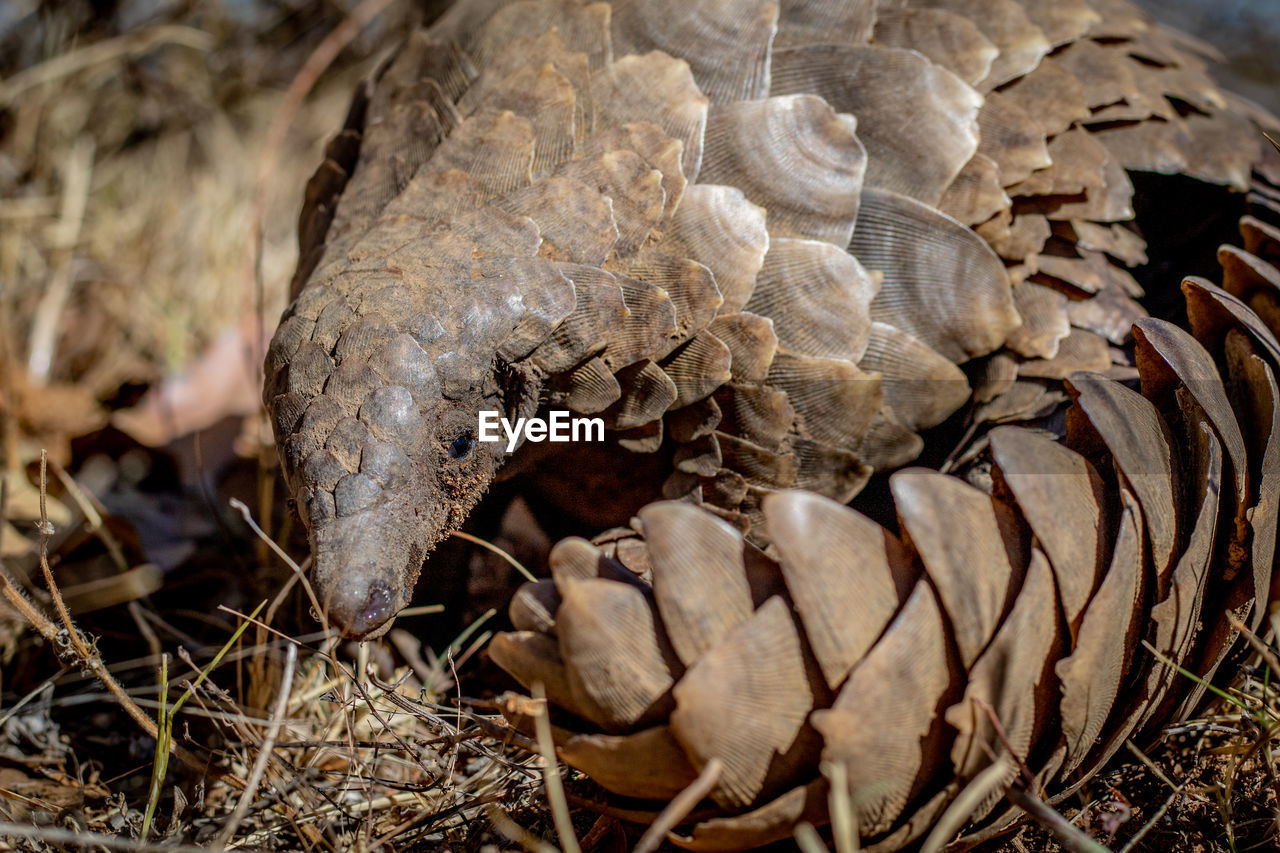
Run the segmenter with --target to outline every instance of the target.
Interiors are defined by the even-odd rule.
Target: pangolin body
[[[921,451],[919,434],[972,399],[961,364],[982,357],[974,416],[978,424],[1030,420],[1067,400],[1060,380],[1078,369],[1131,377],[1127,346],[1142,291],[1124,267],[1144,261],[1143,242],[1125,223],[1133,216],[1127,169],[1175,171],[1245,189],[1261,145],[1245,108],[1231,103],[1208,81],[1197,43],[1161,29],[1123,0],[858,0],[854,2],[478,0],[457,3],[435,27],[415,34],[361,91],[306,193],[295,296],[267,353],[265,399],[273,419],[286,479],[312,537],[315,582],[330,619],[354,637],[380,630],[407,600],[426,552],[461,523],[505,462],[502,445],[475,441],[480,410],[526,415],[550,407],[604,417],[614,446],[661,460],[650,494],[700,502],[763,542],[763,500],[774,491],[799,487],[847,502],[876,470],[905,465]],[[554,476],[571,481],[578,471],[561,463]]]
[[[620,798],[617,815],[642,822],[691,785],[708,794],[668,838],[693,849],[736,850],[787,838],[799,823],[850,822],[867,850],[897,850],[931,831],[969,846],[1008,826],[1018,813],[999,803],[1012,783],[1059,800],[1080,787],[1125,742],[1192,710],[1201,696],[1164,661],[1211,679],[1240,645],[1228,613],[1258,627],[1271,592],[1280,487],[1280,250],[1278,165],[1254,125],[1275,120],[1217,90],[1205,75],[1205,46],[1159,27],[1125,0],[617,0],[462,0],[432,29],[414,35],[360,93],[306,194],[295,296],[268,353],[266,392],[287,479],[312,536],[316,585],[332,620],[355,637],[378,632],[406,600],[426,551],[461,522],[506,462],[501,445],[475,441],[480,409],[524,416],[552,406],[605,418],[618,465],[660,472],[628,501],[667,496],[597,543],[568,538],[551,551],[551,578],[521,588],[491,655],[526,686],[546,689],[559,755]],[[1179,173],[1250,192],[1241,248],[1221,248],[1222,288],[1196,278],[1182,283],[1191,331],[1145,316],[1131,268],[1147,261],[1127,171]],[[975,436],[969,481],[919,468],[889,478],[898,519],[892,531],[843,506],[874,472],[910,463],[925,431],[968,403]],[[559,458],[534,476],[572,491],[596,472]],[[506,716],[524,726],[541,706],[511,697]]]

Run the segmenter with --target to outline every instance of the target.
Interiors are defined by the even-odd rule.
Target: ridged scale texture
[[[379,631],[407,600],[425,553],[460,524],[506,461],[500,445],[473,441],[479,409],[527,415],[546,405],[604,417],[617,449],[659,456],[666,476],[598,508],[596,520],[620,517],[660,493],[703,504],[764,544],[763,501],[774,491],[801,487],[847,502],[876,470],[905,465],[921,451],[920,435],[972,399],[959,364],[983,358],[974,419],[988,425],[1037,419],[1066,401],[1061,380],[1076,369],[1133,376],[1124,351],[1142,292],[1124,266],[1141,261],[1143,241],[1122,224],[1133,216],[1127,168],[1180,172],[1245,189],[1260,150],[1248,116],[1212,87],[1193,43],[1170,35],[1124,3],[940,0],[875,3],[480,1],[458,3],[433,29],[416,34],[357,95],[347,123],[306,192],[295,297],[267,354],[265,400],[273,418],[286,478],[312,536],[316,584],[330,619],[354,636]]]
[[[799,822],[827,823],[833,796],[850,805],[865,850],[897,850],[936,829],[961,850],[1009,828],[1022,813],[1002,801],[1009,785],[1026,786],[1025,767],[1054,803],[1074,794],[1130,737],[1140,741],[1197,708],[1207,684],[1244,645],[1229,619],[1259,628],[1273,594],[1280,480],[1280,345],[1277,341],[1280,230],[1251,214],[1240,223],[1247,250],[1225,246],[1223,287],[1192,277],[1183,282],[1192,331],[1149,317],[1133,326],[1139,390],[1094,371],[1070,374],[1066,437],[1059,443],[1039,429],[1001,425],[988,435],[988,490],[931,470],[909,467],[890,476],[899,533],[811,491],[783,491],[765,497],[761,515],[771,545],[762,552],[707,509],[669,500],[644,507],[630,529],[560,542],[550,554],[552,578],[522,587],[510,607],[516,631],[494,637],[492,658],[528,686],[541,684],[553,709],[553,733],[560,757],[618,796],[618,815],[644,823],[701,774],[714,781],[708,796],[668,837],[693,850],[740,850],[790,837]],[[513,723],[530,729],[537,706],[514,694],[503,705]],[[594,613],[590,627],[564,614],[585,605]],[[1276,192],[1259,185],[1254,205],[1268,209]],[[841,768],[849,789],[832,792],[832,767]],[[629,690],[625,708],[610,697]]]

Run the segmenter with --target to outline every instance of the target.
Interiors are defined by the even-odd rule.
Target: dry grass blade
[[[1120,853],[1132,853],[1143,840],[1166,814],[1182,794],[1182,790],[1175,790],[1168,797],[1162,805],[1134,835],[1121,850]]]
[[[196,678],[169,709],[166,704],[169,683],[167,670],[168,656],[162,654],[160,661],[160,696],[158,706],[158,726],[159,734],[156,740],[156,750],[152,770],[151,791],[142,824],[141,836],[145,841],[159,801],[160,789],[166,775],[170,753],[178,750],[173,741],[173,725],[177,713],[218,665],[251,622],[266,605],[264,601],[239,625],[230,638],[214,656],[207,666],[199,670]],[[242,787],[242,792],[247,790],[247,784],[235,777]],[[185,662],[191,665],[191,661],[179,650]]]
[[[1073,853],[1110,853],[1109,849],[1089,836],[1045,803],[1021,788],[1013,787],[1006,794],[1009,800],[1024,810],[1042,825],[1049,829],[1065,848]]]
[[[514,821],[508,814],[496,805],[489,805],[484,812],[495,829],[510,840],[519,844],[529,853],[560,853],[554,846],[534,835]]]
[[[1168,777],[1161,768],[1152,761],[1151,758],[1130,741],[1126,741],[1125,746],[1128,751],[1143,764],[1164,784],[1175,792],[1181,790]]]
[[[333,62],[342,50],[379,14],[391,4],[394,0],[364,0],[314,49],[292,80],[268,127],[257,169],[254,185],[250,238],[246,245],[246,297],[251,293],[255,294],[255,312],[260,331],[255,340],[260,343],[265,337],[261,332],[265,327],[264,300],[261,271],[263,227],[268,206],[271,180],[279,162],[286,134],[304,100],[322,74]],[[262,352],[256,351],[253,359],[255,368],[260,370]]]
[[[161,730],[157,723],[143,711],[111,673],[96,650],[76,627],[62,599],[48,562],[48,538],[53,531],[47,515],[47,453],[42,452],[40,493],[41,515],[39,526],[40,538],[40,565],[61,623],[56,625],[33,605],[13,582],[6,570],[0,570],[0,579],[4,596],[42,637],[53,645],[67,660],[92,673],[103,685],[111,696],[148,736],[160,740]],[[193,768],[216,777],[239,789],[244,782],[209,763],[174,743],[172,752]]]
[[[284,724],[293,685],[294,672],[297,660],[297,646],[289,643],[285,651],[285,659],[276,704],[272,711],[267,730],[243,791],[231,816],[223,826],[214,842],[214,847],[225,847],[238,829],[246,815],[264,775],[268,764],[271,759],[275,743]]]
[[[829,781],[831,789],[829,795],[831,820],[836,853],[857,853],[861,850],[853,794],[849,791],[848,768],[843,762],[825,762],[820,769]]]
[[[278,556],[292,571],[259,621],[238,596],[240,571],[253,571],[253,539],[215,507],[234,494],[253,506],[239,480],[257,435],[244,422],[238,437],[211,428],[194,450],[180,438],[178,481],[135,490],[145,466],[175,461],[165,453],[130,447],[123,462],[92,439],[84,445],[90,466],[66,450],[84,431],[38,437],[13,402],[13,383],[26,391],[32,349],[54,392],[69,387],[111,407],[129,404],[145,385],[180,369],[253,294],[240,289],[250,220],[266,231],[255,266],[262,276],[268,311],[277,311],[294,256],[292,197],[326,130],[345,107],[345,89],[406,27],[411,17],[386,0],[343,2],[297,14],[271,3],[156,11],[156,18],[195,21],[208,32],[177,26],[127,32],[135,21],[114,9],[80,22],[60,7],[27,16],[41,28],[40,46],[6,55],[0,93],[6,120],[2,149],[0,254],[2,350],[20,350],[0,376],[3,465],[0,507],[6,549],[29,537],[29,566],[5,559],[0,629],[6,692],[0,723],[8,733],[40,722],[56,750],[38,758],[42,769],[80,760],[84,778],[61,781],[84,837],[2,833],[19,847],[87,844],[95,849],[152,849],[149,844],[107,840],[95,831],[145,834],[174,848],[197,835],[233,848],[330,849],[359,844],[432,847],[471,838],[487,803],[528,801],[536,777],[525,754],[509,759],[500,724],[433,703],[456,686],[458,663],[476,654],[489,635],[480,624],[444,654],[421,651],[444,675],[427,687],[386,647],[365,646],[374,682],[347,666],[348,647],[297,629],[308,611],[297,586],[308,566],[290,562],[287,525],[258,562],[270,568]],[[119,611],[88,617],[72,596],[86,575],[152,565],[162,588],[130,609],[137,628]],[[16,514],[13,487],[36,494],[23,471],[33,449],[45,444],[69,498],[49,484],[47,518]],[[60,814],[61,800],[22,789],[4,770],[0,788],[18,787],[6,807]],[[123,767],[123,742],[134,755],[143,731],[156,740],[150,767]],[[49,579],[41,581],[35,529],[58,527],[45,544]],[[253,624],[213,666],[206,666],[232,628]],[[0,21],[0,38],[27,29],[23,14]],[[108,668],[106,648],[125,648],[135,659]],[[83,526],[63,526],[59,501],[85,517]],[[176,559],[150,559],[173,532]],[[101,753],[84,746],[84,733],[112,740]],[[112,308],[124,308],[128,330],[118,336]],[[232,282],[233,299],[205,285],[214,280]],[[247,616],[230,620],[217,606],[234,604]],[[192,572],[184,550],[193,543],[200,566]],[[207,62],[186,47],[218,49]],[[261,520],[280,508],[263,498]],[[193,743],[221,745],[193,756]],[[26,759],[43,743],[21,745]],[[54,58],[20,71],[35,56]],[[210,300],[231,308],[209,313]],[[13,627],[20,657],[12,661]],[[294,671],[279,682],[286,659]]]
[[[482,547],[498,555],[514,568],[526,581],[536,582],[537,578],[525,566],[504,550],[493,544],[463,531],[456,531],[451,535]]]
[[[54,827],[38,827],[12,822],[0,822],[0,837],[29,840],[49,844],[63,845],[68,848],[81,847],[91,844],[101,849],[131,853],[199,853],[208,853],[208,847],[168,842],[162,843],[150,843],[121,836],[79,830],[71,830]]]
[[[921,853],[940,853],[960,831],[980,804],[997,791],[1008,791],[1009,766],[997,763],[989,766],[970,781],[937,821],[921,847]]]
[[[86,492],[75,479],[60,465],[55,462],[49,461],[55,475],[61,483],[83,516],[91,532],[102,542],[118,571],[122,573],[128,571],[130,567],[119,542],[103,522],[103,509],[92,495]]]
[[[794,840],[802,853],[829,853],[828,849],[823,841],[821,836],[815,827],[811,823],[803,822],[796,826],[794,833]]]
[[[229,503],[231,507],[239,512],[246,523],[265,545],[289,567],[297,581],[301,582],[316,613],[323,615],[325,611],[316,597],[306,573],[275,541],[270,538],[254,520],[247,505],[238,499],[233,498]],[[328,625],[323,627],[328,633]]]
[[[1241,634],[1260,657],[1273,675],[1280,677],[1280,657],[1272,647],[1267,644],[1238,617],[1233,613],[1227,612],[1226,618],[1233,629]]]
[[[546,794],[551,807],[563,853],[580,853],[580,847],[577,840],[565,794],[553,740],[545,690],[541,684],[535,684],[533,697],[539,708],[535,721],[538,746],[543,762],[543,772]]]
[[[0,796],[49,824],[72,816],[80,841],[12,834],[17,845],[147,849],[149,840],[263,850],[481,849],[501,834],[537,853],[620,847],[733,850],[794,843],[807,853],[905,849],[972,848],[1019,819],[1034,845],[1100,853],[1052,808],[1086,784],[1110,791],[1078,813],[1118,839],[1165,802],[1136,838],[1161,845],[1169,815],[1200,808],[1241,848],[1262,819],[1242,799],[1276,794],[1274,652],[1211,712],[1172,732],[1257,638],[1221,616],[1228,609],[1258,623],[1273,571],[1280,467],[1280,316],[1280,230],[1260,218],[1280,205],[1280,163],[1249,122],[1270,123],[1214,88],[1196,47],[1128,10],[1127,0],[925,0],[878,15],[871,0],[428,1],[411,10],[390,0],[147,4],[149,20],[198,25],[140,27],[135,3],[23,3],[0,19],[0,144],[0,451],[0,544],[23,550],[1,582]],[[1149,272],[1183,262],[1158,242],[1193,226],[1163,227],[1152,170],[1218,186],[1252,213],[1222,292],[1188,284],[1190,335],[1142,317]],[[462,425],[495,400],[512,414],[554,403],[608,422],[602,450],[513,462]],[[1146,799],[1098,775],[1123,744],[1164,734],[1219,771],[1199,792],[1158,755],[1140,774]],[[83,572],[147,566],[161,588],[102,618],[76,605]],[[420,570],[450,573],[448,614],[395,631]],[[21,472],[43,445],[86,523],[71,528]],[[483,651],[517,571],[533,584],[516,594],[509,634]],[[538,699],[489,696],[503,659]],[[935,462],[961,432],[946,475],[919,470],[881,479],[917,458]],[[549,547],[548,534],[581,522],[608,536]],[[135,722],[156,741],[150,767],[137,768]],[[434,550],[468,516],[486,534]],[[295,299],[266,353],[259,352],[286,292]],[[438,26],[408,31],[446,5]],[[71,677],[36,685],[60,664]]]
[[[78,139],[69,153],[63,172],[63,194],[60,217],[53,231],[52,247],[54,254],[49,280],[34,317],[29,341],[28,372],[35,381],[42,383],[48,379],[54,358],[55,342],[72,285],[71,255],[80,238],[89,196],[95,146],[91,137],[83,136]]]

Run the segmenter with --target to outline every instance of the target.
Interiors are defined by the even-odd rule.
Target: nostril
[[[392,592],[384,580],[376,580],[371,585],[367,599],[360,615],[360,619],[372,628],[380,625],[392,616],[394,612]]]
[[[378,578],[369,581],[364,585],[349,583],[336,595],[327,608],[330,622],[347,636],[358,639],[367,637],[389,622],[394,616],[397,610],[396,596],[390,584],[385,580]]]

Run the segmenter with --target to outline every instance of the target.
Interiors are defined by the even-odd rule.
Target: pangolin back
[[[329,618],[356,637],[383,629],[408,596],[426,552],[463,521],[505,461],[501,447],[474,442],[479,409],[528,414],[549,406],[604,418],[615,446],[665,471],[625,510],[659,494],[705,505],[761,545],[769,538],[764,503],[776,491],[803,488],[845,503],[878,471],[908,464],[922,449],[920,434],[972,400],[974,425],[1029,421],[1062,408],[1065,377],[1082,369],[1122,379],[1137,375],[1128,350],[1143,290],[1125,268],[1145,261],[1143,240],[1134,232],[1130,170],[1176,172],[1245,190],[1263,151],[1253,120],[1268,120],[1211,84],[1198,42],[1162,29],[1124,0],[946,0],[858,2],[479,0],[457,3],[436,26],[415,34],[361,90],[307,191],[295,295],[267,354],[265,399],[272,416],[286,479],[312,536],[315,581]],[[1180,531],[1168,519],[1151,521],[1153,557],[1167,564]],[[974,389],[958,366],[980,358]],[[572,484],[580,469],[559,465],[554,476]]]

